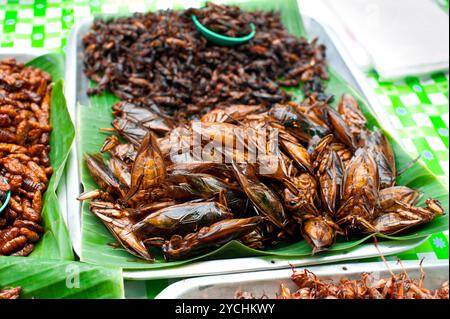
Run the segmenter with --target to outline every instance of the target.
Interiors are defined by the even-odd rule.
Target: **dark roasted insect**
[[[165,182],[166,174],[166,170],[162,155],[155,137],[149,132],[142,141],[137,153],[136,157],[131,170],[131,177],[130,190],[127,196],[127,200],[131,199],[135,194],[141,191],[144,192],[148,192]]]
[[[360,109],[357,102],[353,96],[346,94],[344,94],[341,98],[339,102],[337,110],[349,128],[357,142],[358,143],[361,138],[361,134],[365,129],[367,121]]]
[[[90,172],[92,176],[98,185],[108,193],[118,196],[122,199],[126,194],[126,188],[121,184],[119,180],[104,162],[101,156],[97,154],[98,155],[87,155],[85,161]]]
[[[156,237],[170,238],[172,235],[177,234],[182,236],[196,231],[202,227],[207,226],[224,219],[231,219],[233,216],[226,207],[216,202],[201,202],[197,203],[188,203],[167,207],[152,213],[136,224],[132,227],[133,231],[139,234],[145,238]]]
[[[342,189],[342,204],[337,212],[335,217],[337,224],[344,228],[348,233],[361,232],[367,232],[372,233],[377,231],[372,223],[377,216],[379,201],[379,194],[380,182],[377,165],[370,152],[365,149],[358,149],[355,154],[354,158],[350,162],[344,174]]]
[[[395,186],[380,190],[379,194],[380,198],[379,197],[380,203],[380,207],[383,212],[387,212],[394,211],[398,207],[397,203],[400,203],[408,205],[415,205],[417,202],[420,196],[419,192],[405,186]]]
[[[113,115],[119,118],[123,118],[131,121],[143,127],[158,133],[166,133],[173,129],[174,125],[171,120],[160,115],[152,111],[146,107],[133,104],[129,102],[117,102],[113,107]]]
[[[188,256],[194,256],[209,251],[226,243],[231,240],[240,238],[254,231],[258,224],[262,221],[261,217],[256,216],[254,217],[239,219],[231,219],[220,221],[208,227],[204,227],[197,232],[182,237],[178,235],[174,235],[170,240],[165,242],[162,246],[162,251],[166,260],[173,260],[185,258]]]
[[[364,142],[368,151],[371,153],[377,165],[380,178],[380,187],[381,189],[389,187],[394,186],[397,175],[395,160],[393,152],[389,143],[386,138],[379,129],[375,129],[375,130],[369,133],[365,133],[365,138]]]
[[[330,144],[333,139],[333,135],[327,135],[317,145],[313,154],[314,160],[315,173],[320,187],[320,194],[324,208],[332,217],[337,209],[341,195],[341,188],[343,183],[344,167],[341,159]]]
[[[396,202],[395,209],[378,216],[373,222],[373,224],[377,232],[379,232],[392,235],[406,230],[413,227],[429,222],[437,216],[444,215],[445,211],[438,201],[431,199],[427,199],[425,203],[427,207],[415,207],[404,202]]]
[[[130,253],[138,257],[148,260],[153,260],[153,258],[150,254],[140,238],[132,231],[132,224],[127,211],[123,209],[120,205],[108,202],[92,201],[90,207],[91,212],[95,214],[111,232],[125,249]]]
[[[315,123],[310,119],[303,114],[294,109],[292,106],[288,105],[277,104],[269,110],[269,115],[278,123],[284,127],[289,133],[297,138],[301,141],[306,143],[314,137],[317,136],[320,138],[324,137],[328,133],[328,129]]]
[[[11,299],[19,299],[22,291],[22,288],[18,287],[14,288],[9,288],[1,290],[0,291],[0,300]]]
[[[449,299],[448,286],[448,281],[444,282],[440,288],[434,291],[424,288],[424,278],[425,274],[423,270],[420,280],[415,280],[411,278],[406,271],[398,274],[391,273],[391,278],[379,278],[369,273],[362,273],[359,279],[354,279],[342,278],[338,281],[331,281],[325,278],[320,278],[315,274],[307,269],[300,271],[294,270],[291,279],[297,288],[294,292],[285,283],[281,283],[277,299]],[[236,299],[255,299],[255,295],[250,292],[237,291],[235,295]],[[262,297],[268,298],[266,294]]]
[[[256,175],[255,169],[249,164],[244,167],[241,165],[233,163],[233,171],[235,172],[236,178],[249,198],[260,213],[275,225],[282,229],[286,228],[289,224],[289,220],[285,213],[282,203],[276,194],[269,188],[266,185],[259,181]]]
[[[250,14],[242,12],[238,6],[227,6],[215,4],[206,1],[206,5],[201,9],[192,9],[192,13],[197,15],[201,23],[206,26],[211,30],[220,34],[232,37],[239,37],[244,36],[250,33],[249,22],[250,24]]]

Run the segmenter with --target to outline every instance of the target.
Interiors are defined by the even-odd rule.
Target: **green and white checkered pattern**
[[[375,71],[367,74],[367,80],[380,99],[381,104],[389,115],[389,120],[408,151],[415,155],[419,154],[431,170],[436,174],[448,177],[449,151],[449,82],[448,73],[438,73],[422,79],[411,77],[397,82],[380,82]],[[32,47],[58,51],[63,51],[72,26],[76,21],[93,14],[102,13],[116,13],[143,12],[156,9],[175,8],[179,6],[198,6],[203,0],[155,0],[151,1],[139,0],[35,0],[0,0],[0,48],[15,48],[22,51]],[[425,243],[416,249],[399,255],[399,258],[416,260],[424,257],[428,259],[449,259],[449,242],[448,235],[441,234],[434,235]],[[170,282],[164,280],[128,284],[127,295],[137,297],[153,297]],[[446,11],[449,7],[449,0],[437,0]]]
[[[438,73],[422,79],[411,77],[404,80],[393,82],[380,82],[376,73],[372,71],[367,79],[377,94],[381,103],[389,114],[389,119],[392,125],[396,129],[401,142],[407,150],[415,156],[420,154],[422,159],[431,170],[435,174],[448,176],[449,154],[449,82],[448,73]]]
[[[436,2],[440,5],[441,5],[444,10],[449,11],[449,0],[436,0]]]
[[[179,5],[198,5],[201,1],[172,0],[156,1],[132,0],[125,1],[121,0],[8,0],[0,0],[0,47],[17,48],[21,49],[32,48],[42,48],[50,50],[57,50],[64,49],[68,35],[75,21],[93,14],[102,13],[113,14],[117,13],[138,12],[144,12],[149,10],[169,8]]]

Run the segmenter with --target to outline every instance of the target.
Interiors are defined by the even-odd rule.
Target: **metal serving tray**
[[[49,51],[41,49],[30,49],[22,50],[18,49],[0,48],[0,60],[11,58],[15,58],[18,62],[25,63],[33,59],[45,54],[49,53]],[[67,205],[66,200],[67,193],[66,186],[67,185],[65,176],[62,176],[56,192],[57,192],[59,205],[64,219],[67,225],[67,219],[66,209],[65,209]]]
[[[290,277],[292,274],[292,269],[282,269],[284,270],[252,272],[243,274],[202,277],[183,280],[176,282],[165,289],[154,299],[233,299],[236,292],[241,291],[251,292],[257,299],[264,295],[270,298],[275,298],[281,283],[285,284],[292,292],[296,290],[295,284],[291,281]],[[357,279],[365,272],[370,272],[376,278],[390,278],[390,273],[384,262],[375,262],[373,263],[341,264],[322,266],[308,267],[307,269],[311,271],[322,279],[337,282],[342,278]],[[448,261],[436,261],[424,262],[423,268],[426,274],[424,285],[425,288],[434,290],[440,287],[443,283],[449,279],[449,265]],[[396,274],[406,270],[411,278],[419,279],[421,275],[419,261],[403,261],[403,267],[396,262],[388,262],[389,268]],[[296,268],[300,271],[304,268]]]
[[[195,262],[187,265],[157,270],[146,270],[124,271],[124,279],[141,280],[164,278],[184,278],[198,276],[224,274],[275,269],[287,268],[291,265],[298,266],[338,262],[342,259],[345,253],[345,260],[358,260],[378,256],[379,252],[374,246],[357,248],[349,252],[331,253],[299,259],[279,259],[267,257],[237,258]],[[89,29],[93,21],[92,17],[76,22],[70,36],[66,50],[66,81],[65,94],[69,110],[75,124],[77,123],[76,110],[78,103],[89,105],[89,99],[86,92],[89,82],[83,71],[82,37]],[[81,253],[81,205],[76,199],[83,189],[80,180],[80,175],[78,166],[77,137],[69,159],[66,179],[72,182],[67,184],[67,202],[66,217],[74,249],[79,256]],[[319,22],[308,16],[303,15],[303,20],[309,37],[318,37],[321,43],[327,46],[328,63],[347,81],[357,89],[358,83],[340,53],[328,31]],[[409,250],[419,245],[426,239],[404,241],[396,243],[380,243],[379,247],[383,255],[397,254],[403,251]],[[391,130],[388,124],[386,129]]]

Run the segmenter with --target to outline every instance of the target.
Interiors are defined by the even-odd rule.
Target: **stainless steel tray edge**
[[[232,299],[236,291],[245,291],[252,292],[256,298],[266,295],[271,298],[276,298],[275,293],[278,291],[280,283],[283,283],[289,288],[295,291],[295,284],[289,279],[292,273],[291,269],[250,272],[243,274],[238,274],[192,278],[179,281],[169,286],[154,298],[157,299]],[[389,270],[383,262],[373,262],[371,263],[352,263],[348,264],[344,263],[324,266],[315,266],[306,268],[321,278],[336,281],[344,277],[351,279],[359,277],[361,273],[367,272],[371,272],[374,278],[389,277]],[[430,261],[424,261],[424,270],[426,274],[424,286],[429,289],[437,289],[444,281],[448,280],[449,265],[448,260]],[[406,261],[402,262],[403,266],[393,261],[388,263],[389,269],[396,273],[406,270],[411,277],[418,279],[420,275],[419,261]],[[296,269],[301,271],[303,267]]]
[[[77,36],[80,26],[89,21],[93,21],[93,17],[89,17],[75,23],[69,36],[66,48],[65,77],[65,83],[64,91],[66,98],[67,105],[70,115],[75,126],[76,134],[72,149],[67,161],[67,169],[65,173],[65,179],[72,182],[66,187],[66,195],[67,199],[66,208],[66,218],[74,250],[78,256],[81,256],[81,203],[76,199],[80,193],[81,188],[81,178],[78,165],[78,135],[77,118],[77,96],[76,98],[78,76],[77,63],[78,58],[83,58],[77,56],[77,45],[76,47]]]
[[[384,256],[394,255],[404,251],[413,249],[429,239],[428,237],[417,240],[413,240],[405,241],[403,246],[391,247],[387,244],[382,242],[378,244],[378,249],[373,245],[366,247],[359,247],[347,252],[337,252],[331,255],[313,256],[298,259],[294,258],[257,257],[226,259],[201,261],[179,266],[175,268],[148,270],[124,270],[123,275],[126,280],[166,279],[183,278],[248,272],[288,268],[292,266],[298,267],[312,265],[329,264],[339,262],[357,261],[379,256],[381,251]],[[342,260],[342,253],[345,253],[345,261]]]

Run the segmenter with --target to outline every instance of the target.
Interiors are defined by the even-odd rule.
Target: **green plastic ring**
[[[6,197],[5,201],[4,202],[0,208],[0,215],[8,205],[11,197],[11,191],[8,191]],[[1,178],[5,181],[7,181],[2,175]]]
[[[200,23],[198,19],[195,15],[192,15],[192,19],[194,23],[197,28],[202,34],[206,39],[216,44],[224,46],[233,46],[247,42],[255,36],[256,32],[256,28],[254,24],[250,23],[251,32],[247,35],[242,37],[231,37],[225,36],[210,30]]]

